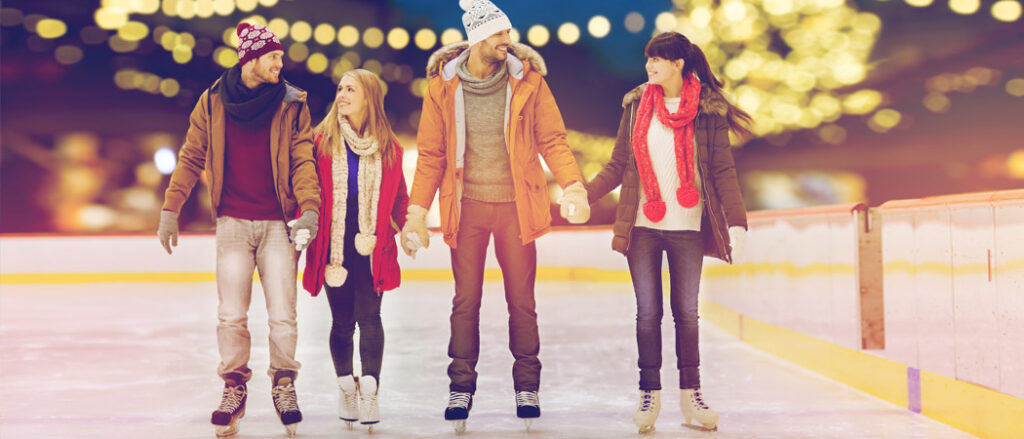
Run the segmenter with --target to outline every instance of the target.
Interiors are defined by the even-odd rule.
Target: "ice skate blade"
[[[342,419],[345,424],[345,425],[348,430],[352,430],[354,421],[346,420],[347,419]]]
[[[466,420],[462,419],[464,420],[454,420],[448,421],[453,423],[454,429],[456,434],[461,434],[465,432],[466,430]]]
[[[245,411],[244,406],[235,417],[231,421],[228,425],[215,425],[215,433],[217,437],[226,437],[234,435],[238,433],[240,420],[245,416]]]
[[[292,437],[296,436],[297,428],[298,423],[294,424],[285,425],[286,434],[288,437]]]
[[[651,433],[655,431],[655,426],[653,425],[647,425],[645,426],[639,426],[638,433],[639,434],[647,434]]]
[[[525,427],[527,432],[530,432],[533,423],[533,419],[524,419]]]
[[[682,426],[693,430],[705,432],[714,432],[718,430],[717,425],[709,427],[699,424],[696,425],[687,423],[683,423]]]
[[[215,433],[217,437],[225,437],[232,436],[238,433],[238,425],[237,421],[228,425],[220,426],[221,425],[215,426]]]

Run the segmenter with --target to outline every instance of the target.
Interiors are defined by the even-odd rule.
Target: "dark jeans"
[[[456,248],[451,249],[452,268],[455,280],[455,294],[451,319],[451,335],[448,354],[452,360],[448,368],[451,391],[475,393],[477,376],[475,369],[479,355],[479,316],[484,276],[485,257],[490,236],[494,234],[495,252],[502,272],[509,315],[509,346],[515,360],[512,371],[515,391],[535,391],[539,389],[541,365],[538,359],[539,339],[534,294],[536,267],[536,248],[534,243],[522,245],[515,203],[487,203],[464,198]]]
[[[627,258],[637,302],[636,331],[639,357],[638,364],[640,375],[639,387],[643,390],[661,390],[660,373],[662,362],[661,324],[663,315],[662,254],[667,252],[670,276],[670,305],[675,325],[675,348],[681,389],[695,389],[700,387],[698,336],[698,291],[703,258],[703,238],[698,231],[669,231],[635,227],[632,232]]]
[[[345,268],[349,271],[346,280],[340,287],[325,286],[333,318],[329,342],[332,358],[337,376],[353,374],[353,335],[357,322],[360,330],[359,350],[363,376],[373,376],[379,383],[384,341],[384,334],[380,314],[381,300],[382,296],[374,292],[370,265],[367,257],[353,257],[351,262],[346,254]]]

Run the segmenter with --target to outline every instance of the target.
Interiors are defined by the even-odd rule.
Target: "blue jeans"
[[[643,390],[661,390],[660,371],[662,363],[661,323],[663,315],[662,266],[663,253],[667,253],[670,276],[670,305],[675,325],[677,366],[679,370],[680,389],[695,389],[700,387],[698,336],[698,291],[703,259],[703,238],[698,231],[672,231],[635,227],[632,231],[627,259],[637,301],[636,332],[639,357],[638,364],[640,375],[639,387]]]

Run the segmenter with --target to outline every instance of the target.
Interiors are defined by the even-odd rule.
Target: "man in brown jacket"
[[[510,348],[514,357],[513,376],[518,416],[528,421],[541,415],[537,393],[540,382],[539,342],[534,295],[537,250],[533,241],[550,230],[551,221],[546,177],[538,156],[542,156],[563,191],[561,214],[574,224],[589,220],[589,209],[580,171],[567,144],[565,128],[559,110],[544,78],[546,68],[539,54],[527,46],[510,42],[511,24],[505,14],[488,0],[462,0],[463,20],[469,40],[441,48],[428,60],[427,75],[431,79],[424,99],[417,139],[418,159],[410,196],[408,219],[402,234],[403,246],[416,248],[415,239],[427,246],[429,238],[424,218],[438,190],[443,238],[450,247],[455,284],[449,350],[450,395],[444,418],[455,422],[457,431],[464,429],[476,387],[477,374],[475,368],[479,354],[479,311],[481,302],[485,257],[490,236],[494,236],[496,256],[501,266],[509,312]]]
[[[211,417],[218,437],[236,433],[238,420],[245,412],[246,383],[249,379],[250,335],[246,325],[254,268],[258,268],[267,306],[270,332],[270,365],[268,373],[273,379],[272,396],[278,415],[290,435],[301,420],[293,383],[300,365],[295,359],[297,337],[296,322],[296,280],[298,252],[316,232],[321,197],[314,162],[309,110],[305,105],[306,93],[279,78],[284,50],[276,36],[264,26],[242,23],[237,27],[239,62],[202,94],[190,116],[190,125],[166,194],[158,234],[168,254],[178,241],[178,213],[202,172],[206,173],[216,222],[218,313],[217,339],[221,360],[217,373],[225,380],[221,404]]]

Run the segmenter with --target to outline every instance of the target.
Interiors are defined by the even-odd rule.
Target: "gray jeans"
[[[298,253],[290,241],[284,222],[277,220],[247,220],[223,216],[217,218],[216,234],[217,260],[216,276],[219,302],[217,336],[221,361],[217,373],[222,377],[229,373],[242,373],[247,381],[252,375],[248,366],[251,345],[247,314],[251,300],[254,269],[258,269],[266,303],[269,325],[270,364],[268,374],[272,377],[277,370],[297,371],[301,364],[295,360],[297,336],[296,305]]]

